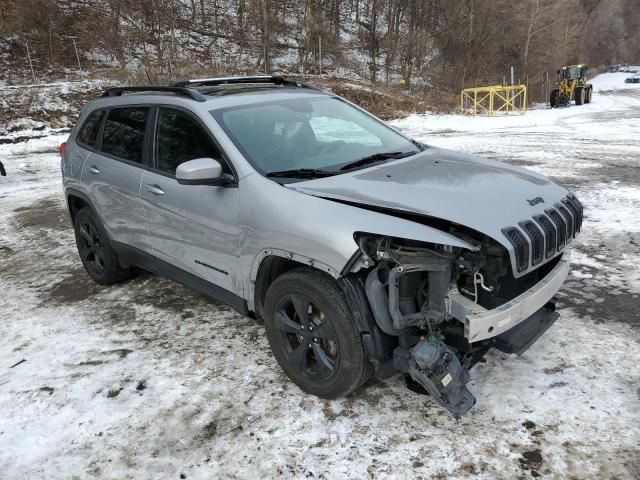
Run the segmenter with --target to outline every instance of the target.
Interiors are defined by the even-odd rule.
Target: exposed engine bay
[[[477,401],[466,386],[470,379],[469,369],[478,362],[492,346],[508,352],[521,353],[547,329],[558,316],[553,311],[553,301],[544,307],[549,315],[534,315],[506,336],[472,341],[465,336],[465,325],[462,318],[456,318],[452,299],[454,295],[473,307],[491,310],[505,304],[535,285],[553,269],[560,257],[517,279],[513,276],[507,250],[492,239],[476,232],[466,232],[455,232],[477,248],[473,251],[401,239],[363,234],[356,237],[362,253],[357,263],[352,266],[351,274],[360,278],[377,327],[381,331],[378,343],[384,349],[375,372],[382,378],[399,370],[406,375],[409,388],[428,394],[455,417],[459,418],[470,410]],[[530,321],[535,323],[534,327],[525,325]]]

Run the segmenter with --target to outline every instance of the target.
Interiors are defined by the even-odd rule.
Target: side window
[[[101,150],[105,153],[124,159],[139,163],[142,163],[145,129],[149,111],[149,107],[127,107],[125,108],[114,108],[110,110],[105,124],[102,142]]]
[[[156,168],[162,172],[174,175],[177,167],[182,163],[194,159],[206,157],[221,160],[222,155],[208,134],[190,115],[175,109],[160,107],[158,113],[156,143]]]
[[[105,111],[103,110],[97,110],[92,112],[84,123],[78,136],[78,141],[82,144],[92,147],[96,147],[99,131]]]

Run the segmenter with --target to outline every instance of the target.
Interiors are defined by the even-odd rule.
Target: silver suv
[[[243,314],[264,322],[273,354],[287,375],[303,390],[327,399],[349,394],[374,375],[380,379],[402,372],[410,389],[427,394],[458,418],[476,403],[466,386],[470,369],[492,347],[521,354],[557,319],[554,296],[569,272],[569,246],[582,225],[583,207],[572,193],[539,174],[499,162],[419,144],[339,96],[281,77],[238,77],[175,82],[171,87],[128,87],[108,89],[101,98],[86,105],[64,148],[62,164],[65,193],[80,256],[89,275],[98,283],[111,284],[129,277],[134,266],[166,276],[227,304]]]

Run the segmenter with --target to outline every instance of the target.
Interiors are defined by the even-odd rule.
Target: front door
[[[144,172],[141,185],[141,196],[146,212],[147,235],[154,254],[158,258],[182,270],[238,295],[242,295],[239,269],[238,188],[196,185],[181,185],[176,181],[175,172],[178,165],[189,160],[208,157],[218,160],[229,173],[233,172],[207,129],[195,116],[185,110],[169,107],[158,107],[155,131],[153,169]]]

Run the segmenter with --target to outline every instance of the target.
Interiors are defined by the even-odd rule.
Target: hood
[[[511,252],[513,247],[501,231],[507,227],[517,226],[520,221],[527,220],[551,207],[570,192],[543,176],[531,171],[492,160],[433,147],[414,156],[335,176],[288,184],[288,188],[307,194],[325,198],[419,214],[449,221],[469,227],[490,236],[502,244]]]

